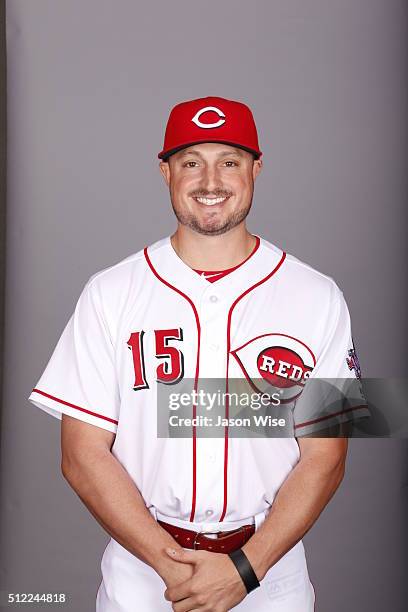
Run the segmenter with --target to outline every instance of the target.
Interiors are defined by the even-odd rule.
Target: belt
[[[244,525],[231,531],[224,531],[204,532],[189,530],[160,520],[156,520],[178,543],[181,547],[196,550],[204,550],[212,552],[227,553],[233,552],[243,546],[255,532],[255,524]],[[213,534],[215,538],[206,537],[206,534]]]

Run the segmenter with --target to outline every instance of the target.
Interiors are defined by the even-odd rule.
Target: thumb
[[[166,547],[165,550],[168,555],[174,559],[180,562],[185,563],[197,563],[199,559],[198,556],[198,551],[191,550],[177,549]]]

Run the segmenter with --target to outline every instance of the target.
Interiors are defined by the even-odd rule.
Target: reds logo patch
[[[289,335],[277,333],[272,333],[259,336],[249,341],[237,349],[231,351],[248,381],[256,392],[270,395],[279,392],[282,404],[295,400],[300,394],[316,363],[314,355],[310,348],[303,342]]]

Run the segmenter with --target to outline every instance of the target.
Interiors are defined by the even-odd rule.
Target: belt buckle
[[[196,532],[193,543],[193,550],[197,550],[196,545],[198,536],[203,535],[210,534],[214,535],[215,534],[221,533],[221,531],[219,530],[217,531],[202,531]]]

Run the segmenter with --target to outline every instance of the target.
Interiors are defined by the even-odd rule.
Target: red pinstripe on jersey
[[[89,410],[78,406],[47,393],[36,388],[35,387],[32,391],[42,395],[60,403],[80,411],[91,415],[105,420],[117,425],[118,421],[103,415]]]
[[[297,424],[295,425],[295,429],[300,427],[304,427],[330,418],[356,410],[361,409],[367,408],[367,405],[361,405],[349,408],[317,418],[316,419]]]
[[[259,281],[245,290],[232,304],[229,310],[227,324],[227,354],[226,377],[226,394],[228,394],[228,381],[229,359],[231,347],[231,326],[232,314],[235,307],[239,302],[243,298],[252,291],[270,279],[279,269],[283,263],[286,257],[286,253],[283,252],[280,260],[273,270],[269,274]],[[223,510],[219,520],[219,523],[223,521],[226,513],[227,505],[228,477],[228,426],[225,427],[224,446],[224,497]],[[226,401],[225,418],[229,419],[229,410],[228,395],[226,395]]]
[[[195,317],[197,329],[197,353],[195,374],[194,389],[197,393],[198,389],[199,367],[201,329],[200,322],[197,310],[192,300],[187,295],[160,276],[154,267],[148,255],[148,249],[146,246],[144,250],[144,255],[148,265],[152,272],[156,277],[156,278],[168,287],[183,297],[190,305],[193,311]],[[194,521],[196,502],[196,427],[194,424],[193,429],[193,472],[192,495],[192,504],[190,518],[190,522]],[[193,404],[193,418],[196,418],[196,404]]]

